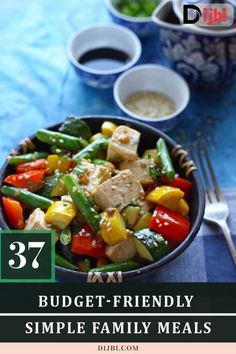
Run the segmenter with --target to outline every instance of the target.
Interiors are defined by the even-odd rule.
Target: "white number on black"
[[[16,261],[14,259],[10,259],[9,262],[9,266],[14,269],[20,269],[24,267],[26,265],[27,261],[26,257],[22,254],[24,254],[26,250],[26,246],[21,242],[16,241],[10,244],[10,250],[13,251],[17,251],[13,254],[18,257],[19,263],[18,265],[16,265]],[[33,249],[38,249],[38,251],[36,255],[33,260],[31,265],[33,269],[37,269],[39,268],[39,264],[38,260],[37,260],[45,244],[45,242],[29,242],[28,245],[28,250]]]

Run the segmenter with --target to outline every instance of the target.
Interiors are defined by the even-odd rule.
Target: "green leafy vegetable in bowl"
[[[117,8],[117,10],[121,12],[123,14],[127,16],[136,17],[150,17],[157,6],[160,2],[160,0],[122,0],[118,3]]]
[[[82,120],[80,118],[73,116],[67,116],[64,123],[62,125],[59,130],[61,132],[65,134],[71,135],[77,137],[81,137],[87,140],[88,140],[91,138],[92,134],[90,127]]]

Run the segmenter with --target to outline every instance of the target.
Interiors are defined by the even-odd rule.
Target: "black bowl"
[[[190,215],[191,229],[189,234],[185,240],[176,248],[163,258],[141,268],[129,271],[123,273],[123,279],[125,280],[149,273],[155,271],[162,266],[175,258],[183,252],[191,243],[195,237],[201,225],[203,218],[205,202],[205,198],[203,188],[200,179],[198,171],[196,170],[190,173],[189,179],[192,181],[192,188],[190,198]],[[93,133],[100,131],[103,120],[110,120],[117,124],[125,124],[137,130],[141,133],[141,140],[139,146],[139,152],[140,154],[146,149],[155,147],[157,139],[161,137],[164,138],[167,143],[170,150],[171,150],[178,145],[170,138],[159,130],[139,122],[135,122],[125,118],[109,116],[86,116],[80,118],[87,121]],[[56,266],[56,271],[57,279],[61,281],[86,282],[87,278],[87,274],[86,273],[69,270]],[[2,185],[3,179],[8,175],[15,172],[14,171],[13,167],[6,161],[0,172],[0,185]],[[4,229],[9,229],[2,207],[2,203],[0,203],[0,226]],[[38,149],[47,150],[48,146],[38,141],[35,135],[30,137],[30,138]],[[179,168],[179,160],[177,157],[174,161],[176,170],[180,175],[184,175],[184,171]],[[57,124],[47,129],[57,131],[61,124]],[[19,145],[15,150],[21,152],[22,147]],[[184,162],[188,161],[191,159],[186,155]]]

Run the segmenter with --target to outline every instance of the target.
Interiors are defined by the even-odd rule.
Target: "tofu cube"
[[[102,210],[106,210],[108,208],[116,208],[120,211],[125,207],[130,204],[134,204],[143,199],[144,195],[144,191],[140,183],[135,176],[129,169],[120,172],[120,173],[104,182],[100,185],[95,188],[91,195],[94,201]]]
[[[136,254],[136,246],[133,237],[128,237],[127,239],[113,245],[107,245],[106,248],[106,254],[109,259],[114,262],[124,262],[133,259]]]
[[[136,130],[130,128],[126,126],[121,125],[116,128],[113,134],[110,142],[108,147],[107,158],[109,161],[114,162],[118,162],[126,160],[136,160],[137,158],[137,150],[140,137],[140,133]]]
[[[82,164],[83,174],[84,175],[80,177],[80,183],[84,190],[90,193],[93,191],[96,186],[102,183],[111,177],[111,171],[107,168],[103,166],[90,163],[86,161],[83,161]]]
[[[66,195],[61,196],[61,201],[69,203],[73,203],[73,201],[70,195],[68,194]]]
[[[30,215],[26,222],[25,229],[26,230],[50,230],[50,229],[46,223],[45,218],[45,214],[40,208],[36,208]]]
[[[134,161],[126,161],[121,163],[120,165],[120,169],[122,170],[129,169],[136,177],[140,182],[143,186],[151,184],[155,181],[151,178],[149,167],[153,164],[153,160],[143,159],[138,159]]]

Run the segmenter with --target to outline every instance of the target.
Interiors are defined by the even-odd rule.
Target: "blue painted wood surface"
[[[45,127],[60,121],[70,112],[77,115],[92,114],[117,114],[118,110],[113,100],[112,90],[103,91],[91,88],[83,84],[75,73],[67,58],[66,47],[69,39],[74,32],[86,26],[96,23],[104,23],[110,21],[102,0],[72,0],[68,1],[60,0],[9,0],[0,2],[0,159],[1,165],[11,149],[15,147],[21,139],[35,132],[38,128]],[[236,127],[236,86],[214,91],[192,90],[190,105],[184,113],[183,123],[174,131],[170,132],[171,136],[181,143],[188,144],[197,139],[204,139],[208,143],[217,174],[222,187],[236,187],[236,166],[235,149]],[[163,63],[158,47],[157,38],[143,41],[143,54],[141,62],[150,62]]]

